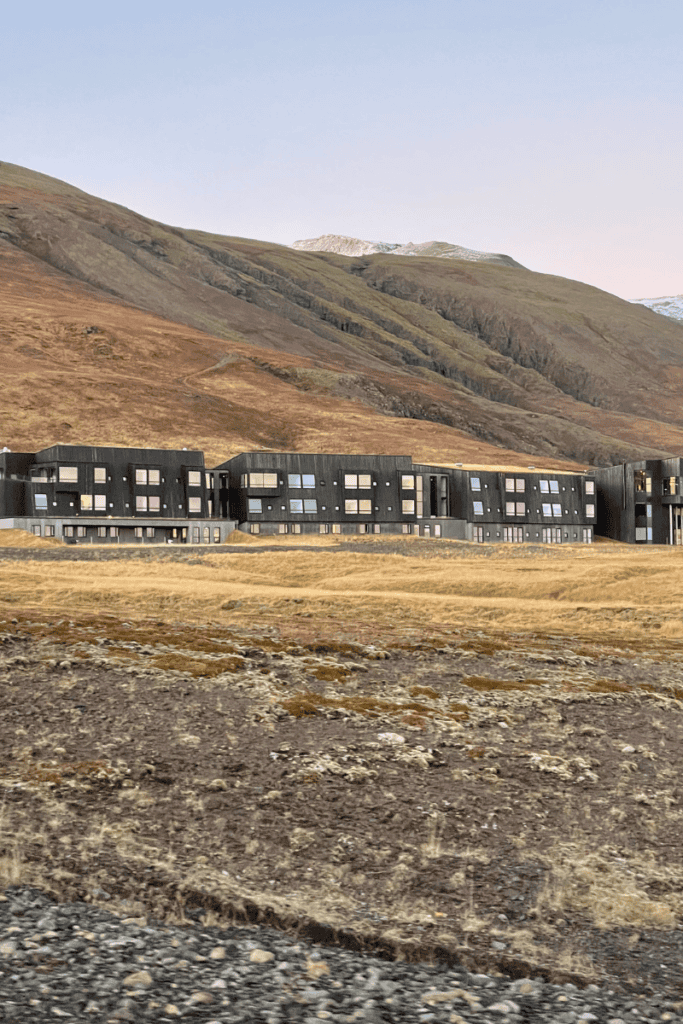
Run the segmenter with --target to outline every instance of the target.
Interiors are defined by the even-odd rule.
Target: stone
[[[0,957],[10,957],[14,955],[17,951],[17,946],[15,942],[8,940],[0,942]]]
[[[123,981],[123,985],[129,988],[147,988],[152,985],[153,980],[148,971],[142,970],[128,975]]]
[[[180,1016],[180,1011],[178,1007],[174,1004],[165,1004],[164,1013],[170,1016]]]
[[[249,956],[249,960],[254,963],[265,963],[273,960],[275,955],[271,952],[260,948],[252,950]]]
[[[209,958],[213,960],[220,960],[225,959],[226,955],[225,947],[220,946],[216,946],[210,951]]]

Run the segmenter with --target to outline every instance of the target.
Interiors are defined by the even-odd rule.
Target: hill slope
[[[45,176],[6,163],[0,165],[0,333],[6,385],[0,398],[8,443],[15,449],[60,440],[93,439],[102,443],[199,444],[218,457],[248,447],[405,451],[421,459],[502,461],[509,457],[500,447],[547,458],[601,463],[683,449],[683,410],[679,399],[683,370],[683,325],[588,286],[514,267],[385,253],[352,258],[168,227]]]

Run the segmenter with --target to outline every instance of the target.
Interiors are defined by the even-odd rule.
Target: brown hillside
[[[202,446],[212,458],[250,447],[405,452],[425,460],[502,462],[513,458],[506,449],[548,459],[603,463],[650,454],[683,451],[683,416],[678,398],[683,371],[683,326],[587,286],[514,268],[391,255],[351,258],[167,227],[40,174],[0,163],[0,332],[5,380],[1,401],[6,423],[4,441],[16,450],[60,440]]]

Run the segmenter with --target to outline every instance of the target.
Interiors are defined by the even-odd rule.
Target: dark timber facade
[[[683,459],[676,457],[663,460],[644,460],[595,471],[598,496],[599,531],[603,535],[626,543],[683,545]]]

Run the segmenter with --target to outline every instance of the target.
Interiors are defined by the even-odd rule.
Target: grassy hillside
[[[0,337],[8,385],[2,397],[9,446],[17,448],[60,439],[158,444],[199,444],[220,457],[244,447],[406,452],[422,459],[502,461],[510,459],[500,448],[555,460],[602,463],[683,449],[683,418],[678,397],[683,369],[683,326],[585,285],[512,267],[386,255],[349,258],[165,226],[40,174],[0,163]]]

